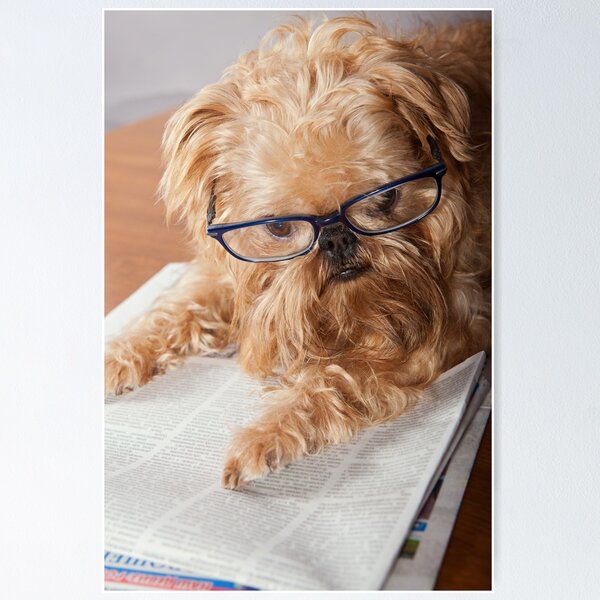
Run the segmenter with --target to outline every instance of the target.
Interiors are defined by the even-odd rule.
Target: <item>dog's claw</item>
[[[239,466],[236,459],[229,460],[224,469],[222,479],[222,486],[227,489],[231,489],[233,490],[241,488],[243,484],[240,480],[240,473]]]
[[[250,428],[240,431],[235,437],[230,450],[230,456],[227,460],[223,471],[222,482],[223,487],[231,489],[241,489],[249,482],[265,476],[270,472],[277,472],[288,463],[289,459],[284,458],[284,454],[281,445],[281,440],[277,433],[257,431]]]

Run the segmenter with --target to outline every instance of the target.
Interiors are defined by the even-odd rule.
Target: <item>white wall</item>
[[[222,70],[242,53],[255,47],[259,39],[272,27],[298,13],[315,17],[358,14],[347,11],[294,12],[280,11],[124,11],[106,10],[105,15],[105,126],[107,130],[145,117],[177,105],[205,85],[218,79]],[[478,11],[366,11],[369,18],[409,30],[415,28],[421,19],[446,22],[475,17],[489,18],[490,10]]]

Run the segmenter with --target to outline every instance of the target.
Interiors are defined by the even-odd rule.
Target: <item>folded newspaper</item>
[[[415,408],[390,423],[364,431],[352,442],[328,448],[235,492],[220,487],[220,475],[224,453],[233,428],[249,422],[260,410],[259,385],[241,373],[234,359],[190,357],[183,365],[126,396],[106,398],[105,412],[105,568],[107,588],[138,587],[177,589],[357,590],[380,589],[389,581],[402,576],[396,563],[400,549],[466,427],[476,413],[485,391],[480,380],[478,393],[474,393],[486,357],[481,352],[440,376],[429,388]],[[173,284],[181,273],[181,266],[174,265],[160,273],[107,317],[106,334],[110,337],[147,308],[161,291]]]

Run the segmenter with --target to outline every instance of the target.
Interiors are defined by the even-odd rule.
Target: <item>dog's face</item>
[[[468,103],[460,88],[440,74],[418,48],[380,36],[372,23],[344,18],[324,23],[311,34],[306,24],[281,29],[257,51],[241,58],[218,83],[204,89],[173,116],[165,136],[166,169],[161,189],[170,211],[182,214],[203,256],[224,262],[232,274],[235,291],[235,314],[242,360],[264,375],[281,364],[292,365],[308,358],[381,361],[401,358],[421,347],[438,343],[444,325],[446,272],[467,211],[463,198],[467,184],[461,176],[460,162],[469,159]],[[207,209],[212,193],[215,197],[216,223],[234,223],[272,216],[332,214],[348,199],[435,164],[426,141],[428,134],[436,137],[449,170],[444,180],[443,198],[435,211],[417,223],[393,233],[373,237],[358,235],[340,223],[323,229],[313,249],[304,256],[281,262],[249,263],[235,259],[205,235]]]

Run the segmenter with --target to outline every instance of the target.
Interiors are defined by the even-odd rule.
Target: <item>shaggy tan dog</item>
[[[481,21],[443,28],[426,27],[410,39],[394,39],[377,26],[363,19],[335,18],[313,29],[303,21],[277,28],[265,38],[258,49],[241,57],[217,83],[206,87],[171,117],[164,138],[165,169],[160,191],[170,214],[178,214],[189,228],[196,256],[183,280],[121,338],[110,343],[106,357],[106,390],[117,393],[139,386],[186,355],[212,353],[235,343],[242,368],[253,377],[278,381],[265,390],[266,410],[254,423],[234,435],[224,469],[223,485],[235,488],[329,444],[349,440],[358,430],[399,416],[441,372],[490,344],[490,83],[491,29]]]

